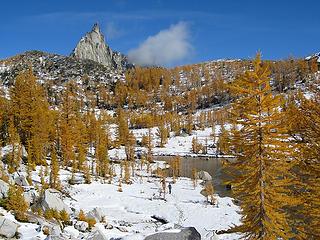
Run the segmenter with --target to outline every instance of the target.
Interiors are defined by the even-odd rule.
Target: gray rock
[[[11,238],[15,236],[17,232],[19,226],[20,225],[4,217],[0,216],[0,236],[6,237],[7,238]]]
[[[109,229],[107,230],[113,229],[113,225],[112,225],[109,223],[108,222],[105,226],[105,229]]]
[[[69,214],[73,213],[72,212],[70,208],[63,202],[62,198],[62,194],[58,191],[54,189],[48,189],[46,190],[45,190],[44,194],[41,200],[40,205],[44,211],[48,209],[55,209],[59,211],[64,210]]]
[[[128,231],[125,227],[121,226],[118,226],[117,229],[122,232],[128,232]]]
[[[78,221],[74,224],[74,228],[82,232],[84,232],[89,228],[89,224],[87,222],[83,221]]]
[[[19,176],[14,179],[14,180],[17,185],[22,186],[29,186],[29,184],[26,178],[27,177],[21,176]]]
[[[60,236],[60,235],[62,232],[60,225],[56,222],[48,221],[44,222],[43,222],[40,227],[43,232],[45,231],[49,232],[49,235],[52,236]]]
[[[97,62],[108,67],[110,67],[118,69],[122,69],[126,64],[126,58],[121,54],[117,52],[113,52],[111,48],[105,43],[105,39],[98,25],[99,24],[95,24],[90,32],[89,32],[83,37],[81,39],[71,54],[71,56],[81,59],[89,59]]]
[[[3,198],[7,197],[7,196],[9,189],[9,184],[0,179],[0,199]]]
[[[87,213],[86,216],[88,218],[92,218],[96,220],[96,222],[102,222],[105,216],[105,215],[102,210],[102,209],[97,207]]]
[[[107,237],[98,229],[96,229],[87,236],[86,240],[107,240]]]
[[[57,236],[53,235],[55,236],[48,235],[44,240],[62,240],[68,239],[70,238],[66,238],[65,236]]]
[[[156,233],[152,235],[146,237],[145,240],[201,240],[201,236],[199,232],[193,227],[186,227],[188,228],[184,228],[176,230],[177,231],[171,230],[166,232],[162,232]]]
[[[23,194],[26,202],[30,205],[34,204],[36,201],[38,197],[38,194],[36,190],[28,190],[30,191],[25,191]]]
[[[197,178],[204,181],[211,181],[212,179],[211,175],[207,172],[205,171],[200,171],[198,172],[197,173]]]

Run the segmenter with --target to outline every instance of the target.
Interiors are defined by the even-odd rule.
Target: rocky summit
[[[95,61],[105,66],[114,68],[119,69],[125,69],[128,65],[127,58],[122,54],[118,52],[114,51],[106,44],[104,36],[100,29],[99,24],[95,23],[91,31],[86,34],[85,36],[81,38],[74,50],[72,51],[71,56],[81,59],[87,59]]]

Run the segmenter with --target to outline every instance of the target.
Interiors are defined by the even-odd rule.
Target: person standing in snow
[[[168,186],[169,192],[170,195],[171,193],[172,186],[170,182]]]

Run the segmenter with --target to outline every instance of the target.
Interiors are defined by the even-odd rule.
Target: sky
[[[154,64],[166,66],[172,66],[195,63],[218,59],[225,59],[252,58],[259,49],[264,59],[282,59],[290,57],[304,57],[320,50],[320,1],[316,0],[270,0],[266,1],[208,0],[108,0],[27,0],[1,1],[0,28],[0,59],[6,58],[28,50],[38,50],[65,55],[69,55],[79,40],[86,32],[90,31],[94,23],[98,22],[109,46],[113,49],[128,55],[134,61],[143,65]]]

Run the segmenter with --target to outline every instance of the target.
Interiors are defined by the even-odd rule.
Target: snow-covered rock
[[[38,196],[38,194],[36,190],[32,190],[32,189],[28,191],[25,191],[23,194],[26,202],[30,205],[34,204],[35,203]]]
[[[87,213],[86,216],[88,218],[92,218],[96,220],[96,222],[102,222],[105,216],[105,215],[102,210],[102,209],[97,207]]]
[[[14,179],[14,180],[17,185],[22,186],[29,186],[29,184],[25,176],[19,176]]]
[[[103,234],[101,230],[97,229],[96,229],[87,236],[86,240],[107,240],[108,238]]]
[[[204,181],[211,181],[212,179],[212,177],[208,172],[204,171],[200,171],[198,172],[197,173],[197,178]]]
[[[60,225],[56,224],[58,223],[50,222],[44,222],[41,224],[41,228],[43,232],[50,232],[48,233],[52,236],[60,236],[60,235],[62,232]]]
[[[69,235],[69,238],[76,238],[76,239],[78,238],[80,234],[79,231],[72,226],[68,226],[63,229],[63,234],[65,235]]]
[[[83,221],[78,221],[74,224],[74,228],[82,232],[84,232],[89,228],[89,224],[87,222]]]
[[[4,217],[0,216],[0,236],[7,237],[5,238],[10,238],[14,237],[18,229],[19,226],[20,225]]]
[[[41,206],[44,211],[48,209],[55,209],[59,211],[64,210],[69,214],[73,212],[72,211],[63,201],[62,198],[62,194],[58,191],[54,189],[46,189],[40,203]]]
[[[169,230],[162,232],[156,233],[152,235],[146,237],[145,240],[201,240],[201,236],[199,232],[193,227],[186,227],[188,228],[176,229]]]
[[[7,196],[9,189],[9,184],[0,179],[0,198],[2,198],[7,197]]]

